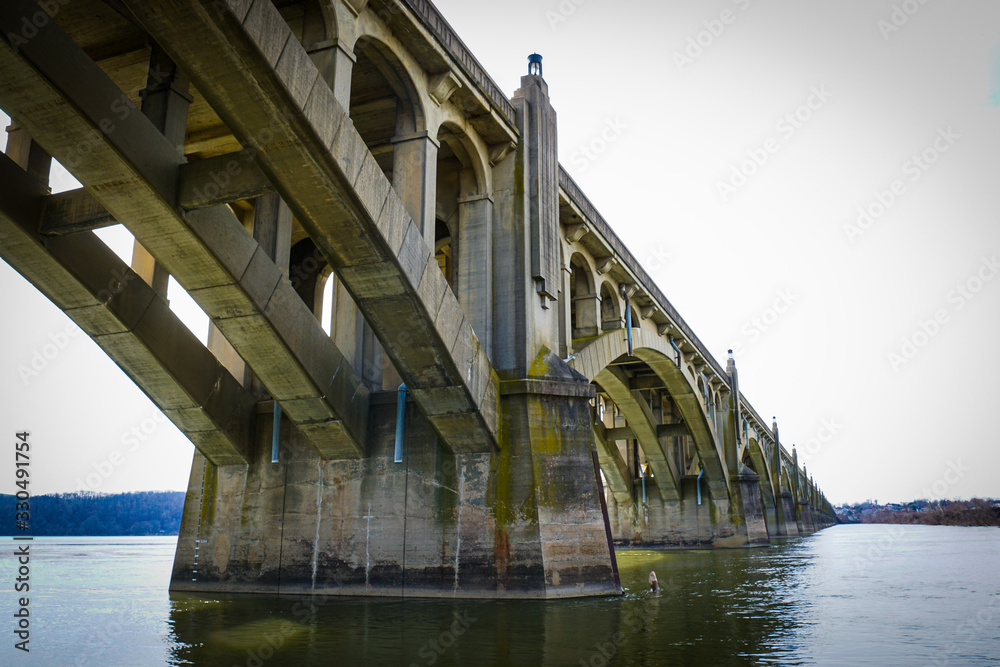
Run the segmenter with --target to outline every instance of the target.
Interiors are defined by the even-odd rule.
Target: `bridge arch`
[[[338,36],[337,21],[336,13],[330,3],[322,3],[317,0],[280,0],[274,4],[279,10],[294,35],[304,47],[308,49],[319,43]]]
[[[618,299],[617,293],[614,287],[608,280],[602,282],[600,289],[601,327],[602,332],[622,328],[622,317]]]
[[[690,378],[677,368],[673,351],[668,341],[657,335],[638,328],[633,335],[633,356],[647,364],[667,389],[690,433],[709,488],[714,498],[720,499],[729,498],[728,473],[721,457],[721,449],[697,391]],[[592,381],[619,358],[628,354],[627,344],[620,332],[610,331],[598,337],[576,352],[576,357],[569,362],[572,367]]]
[[[400,138],[408,138],[427,129],[424,105],[417,87],[400,57],[385,43],[374,37],[364,35],[355,42],[354,51],[356,58],[351,76],[350,116],[357,130],[386,174],[394,175],[394,147]]]
[[[445,120],[438,125],[435,135],[439,144],[438,165],[445,159],[455,160],[461,167],[461,178],[458,184],[458,196],[488,195],[492,189],[492,171],[488,166],[488,162],[483,149],[459,122],[452,120]]]

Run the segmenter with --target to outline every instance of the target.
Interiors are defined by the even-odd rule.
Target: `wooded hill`
[[[119,536],[176,535],[179,529],[185,493],[144,491],[118,494],[101,494],[86,492],[35,496],[30,498],[29,531],[18,530],[15,523],[16,496],[0,494],[0,535],[49,536]]]

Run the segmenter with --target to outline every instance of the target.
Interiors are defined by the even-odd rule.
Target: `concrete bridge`
[[[614,543],[655,546],[768,544],[776,536],[805,534],[836,521],[831,507],[806,471],[739,391],[735,361],[717,362],[557,161],[557,123],[538,58],[510,99],[500,90],[428,0],[75,0],[69,3],[8,0],[0,7],[0,105],[12,118],[6,157],[0,158],[0,255],[86,331],[196,446],[173,575],[175,590],[392,595],[558,597],[615,593]],[[212,320],[207,347],[168,308],[166,285],[172,275]],[[118,259],[92,231],[119,222],[137,239],[131,267]],[[52,195],[47,184],[52,158],[66,166],[84,188]]]

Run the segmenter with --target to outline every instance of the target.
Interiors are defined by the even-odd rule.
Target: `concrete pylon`
[[[731,500],[729,507],[732,522],[735,528],[735,536],[715,541],[720,546],[766,545],[770,542],[765,517],[765,512],[760,487],[761,479],[755,472],[740,461],[744,445],[741,441],[739,425],[741,412],[738,375],[734,358],[730,349],[727,363],[727,371],[730,383],[730,399],[723,437],[723,445],[726,463],[730,471],[730,492]]]
[[[367,459],[324,461],[286,419],[279,427],[279,462],[271,463],[272,414],[259,413],[251,464],[215,467],[197,453],[190,479],[171,587],[176,590],[408,596],[559,597],[615,593],[619,591],[591,453],[590,408],[591,386],[551,353],[534,364],[545,375],[510,385],[503,401],[503,447],[495,454],[452,454],[441,442],[412,402],[405,403],[401,463],[393,463],[396,435],[396,397],[385,392],[372,399],[371,453]],[[551,423],[580,426],[552,429]]]

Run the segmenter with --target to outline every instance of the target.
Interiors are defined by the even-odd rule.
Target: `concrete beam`
[[[230,202],[253,198],[275,191],[267,177],[259,168],[248,151],[244,150],[195,161],[181,166],[178,183],[178,205],[187,210],[209,207]]]
[[[326,459],[363,456],[369,394],[291,285],[225,205],[185,213],[175,204],[182,157],[88,56],[52,20],[17,51],[4,39],[0,45],[0,105],[23,123],[31,136],[74,175],[108,211],[134,234],[137,240],[173,275],[225,335],[297,426]],[[0,5],[0,32],[17,32],[20,19],[38,10],[30,0],[15,0]]]
[[[172,0],[153,4],[126,0],[138,19],[186,73],[255,159],[333,267],[375,332],[420,407],[444,442],[457,452],[487,452],[496,450],[498,378],[426,242],[332,92],[271,2],[264,1]]]
[[[249,460],[250,432],[256,401],[198,340],[155,293],[91,231],[67,237],[43,239],[36,231],[49,198],[39,184],[5,155],[0,158],[0,255],[62,310],[97,343],[214,465],[244,464]]]
[[[41,218],[38,231],[44,235],[61,235],[97,229],[117,224],[116,220],[98,200],[83,187],[73,190],[46,196],[43,201]]]
[[[683,436],[691,436],[690,431],[685,422],[674,424],[660,424],[655,427],[656,433],[658,438],[676,437]],[[612,440],[635,438],[635,434],[631,427],[625,427],[607,428],[607,437]]]
[[[246,150],[179,165],[177,205],[186,210],[206,208],[230,202],[255,198],[261,195],[274,192],[274,188]],[[61,235],[97,229],[117,224],[116,220],[98,200],[83,187],[46,197],[39,229],[43,235]]]
[[[632,503],[632,486],[627,464],[623,459],[610,433],[613,429],[608,429],[602,424],[593,424],[594,435],[600,466],[613,496],[618,503]]]
[[[598,373],[595,380],[610,397],[627,421],[652,468],[661,497],[665,500],[680,500],[680,477],[673,459],[669,452],[664,450],[663,444],[657,435],[655,421],[645,400],[639,392],[630,390],[628,386],[628,378],[618,367],[608,366]]]

